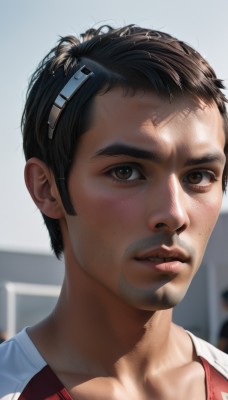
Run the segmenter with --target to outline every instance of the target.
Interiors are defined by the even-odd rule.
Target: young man
[[[183,298],[199,266],[208,240],[218,217],[227,177],[227,117],[222,84],[206,61],[188,45],[164,33],[132,26],[128,26],[118,30],[90,30],[84,35],[82,42],[71,36],[62,39],[41,63],[31,80],[23,118],[24,149],[26,158],[25,178],[28,189],[35,203],[42,213],[49,232],[53,249],[58,258],[63,252],[65,263],[65,277],[58,303],[51,315],[35,326],[24,330],[0,347],[0,398],[7,399],[148,400],[201,400],[206,399],[223,400],[228,398],[228,356],[214,347],[172,323],[172,310]]]

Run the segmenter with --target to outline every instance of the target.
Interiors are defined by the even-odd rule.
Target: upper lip
[[[185,262],[189,261],[190,257],[190,255],[183,249],[175,247],[171,248],[166,248],[158,247],[160,248],[151,249],[144,252],[140,254],[136,255],[135,259],[139,260],[143,260],[151,258],[167,259],[180,261],[181,262]]]

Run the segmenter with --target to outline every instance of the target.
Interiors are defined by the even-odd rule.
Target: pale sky
[[[31,251],[49,253],[49,239],[39,213],[26,191],[23,176],[24,160],[22,150],[20,127],[20,120],[29,76],[34,70],[38,63],[56,42],[59,35],[78,34],[97,23],[107,23],[116,27],[131,23],[166,31],[191,44],[206,57],[215,70],[219,78],[223,79],[228,88],[228,0],[191,0],[187,1],[179,0],[141,0],[137,2],[128,0],[105,1],[101,0],[80,1],[76,0],[0,0],[0,49],[1,53],[0,100],[1,129],[0,134],[0,230],[0,250]],[[223,211],[228,211],[228,196],[224,200]]]

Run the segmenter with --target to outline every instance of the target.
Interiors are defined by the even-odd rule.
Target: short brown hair
[[[90,113],[95,95],[99,93],[120,85],[124,88],[136,90],[141,89],[150,90],[169,97],[170,101],[176,96],[189,95],[197,100],[202,100],[208,104],[216,104],[223,119],[226,138],[225,152],[227,157],[228,128],[225,96],[222,91],[224,87],[207,61],[189,45],[163,32],[141,28],[134,25],[130,25],[119,29],[113,29],[108,26],[103,26],[96,30],[92,29],[81,35],[82,41],[73,36],[62,37],[57,44],[42,61],[33,75],[30,82],[22,120],[23,141],[25,158],[37,157],[45,162],[52,170],[66,211],[70,214],[75,214],[69,195],[67,185],[67,180],[80,136],[88,129],[90,122]],[[72,99],[62,113],[55,130],[55,135],[53,140],[48,139],[48,117],[56,97],[73,74],[84,64],[94,72],[93,78],[89,79]],[[52,247],[57,257],[61,255],[63,248],[63,242],[58,220],[43,215],[50,237]],[[227,178],[227,163],[223,175],[223,190],[225,190]]]

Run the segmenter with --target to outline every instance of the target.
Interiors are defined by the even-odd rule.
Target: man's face
[[[203,103],[197,105],[190,99],[184,96],[171,102],[152,93],[138,93],[133,96],[124,96],[120,88],[96,97],[91,128],[82,136],[69,179],[69,191],[77,216],[66,215],[69,243],[73,250],[73,263],[84,270],[90,282],[94,280],[104,289],[137,308],[152,310],[169,308],[180,302],[199,266],[208,240],[218,216],[222,198],[222,174],[225,161],[224,150],[224,136],[222,119],[216,106],[207,106]]]

